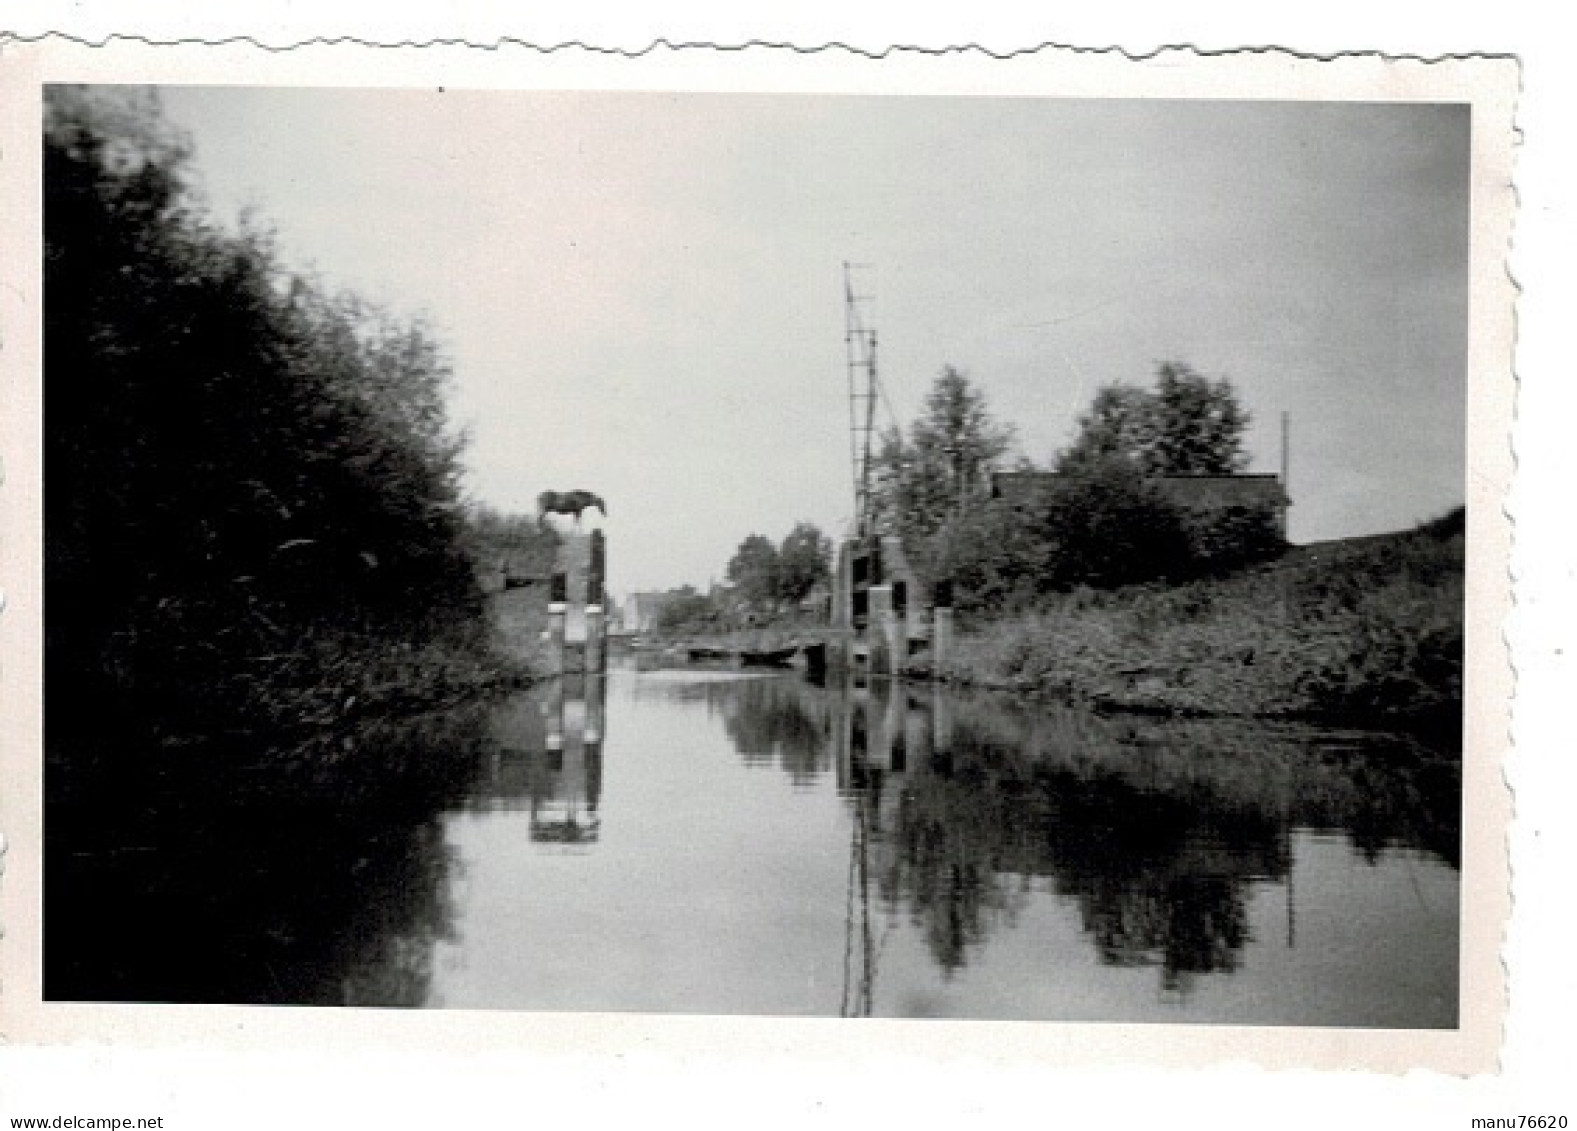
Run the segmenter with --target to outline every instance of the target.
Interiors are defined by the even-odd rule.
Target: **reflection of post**
[[[563,680],[559,678],[551,681],[546,698],[543,703],[542,710],[545,717],[545,748],[551,752],[562,751],[564,744],[564,708],[565,698]]]
[[[602,753],[605,736],[606,702],[606,684],[602,676],[587,676],[586,681],[586,721],[583,741],[586,761],[586,783],[588,808],[594,815],[598,810],[602,784]]]
[[[891,714],[891,708],[894,697],[892,683],[885,681],[874,681],[870,690],[870,705],[868,717],[869,731],[867,737],[868,745],[866,763],[872,769],[887,770],[891,767],[893,733]]]
[[[884,704],[882,729],[883,735],[882,740],[885,757],[881,764],[883,769],[900,774],[906,769],[907,757],[907,744],[906,721],[908,697],[906,687],[901,684],[890,684],[887,689],[887,697]]]
[[[851,789],[851,755],[855,688],[852,673],[846,667],[841,670],[841,677],[836,690],[829,686],[829,708],[833,758],[836,785],[841,792]]]
[[[912,699],[905,689],[905,739],[904,744],[907,755],[907,765],[895,767],[896,771],[911,768],[921,769],[929,764],[931,753],[931,723],[928,705],[924,697]]]
[[[954,740],[954,714],[951,696],[947,689],[940,685],[933,685],[931,691],[932,736],[932,758],[944,759],[950,756]]]

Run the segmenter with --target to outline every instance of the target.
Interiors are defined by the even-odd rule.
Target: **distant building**
[[[622,619],[623,631],[627,633],[646,633],[654,630],[657,618],[662,608],[674,599],[675,594],[667,592],[649,591],[630,594],[624,603],[622,611]]]
[[[1240,474],[1197,474],[1156,476],[1151,480],[1175,507],[1196,513],[1222,511],[1234,508],[1271,511],[1276,517],[1278,531],[1285,540],[1287,529],[1287,509],[1291,504],[1278,475],[1271,473],[1244,473]],[[1039,471],[994,472],[991,479],[991,496],[1018,505],[1028,502],[1040,489],[1057,481],[1059,473]]]

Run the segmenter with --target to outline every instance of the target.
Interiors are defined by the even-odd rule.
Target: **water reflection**
[[[1398,738],[1242,723],[1121,720],[930,685],[622,673],[559,680],[478,708],[333,733],[294,755],[302,766],[288,800],[247,791],[256,750],[116,751],[124,779],[87,796],[53,780],[46,823],[46,997],[73,999],[1104,1020],[1201,1020],[1264,1024],[1447,1026],[1456,1023],[1456,911],[1460,832],[1460,762]],[[341,772],[318,781],[313,765],[365,755],[368,767],[398,767],[404,788]]]
[[[454,919],[449,882],[454,855],[443,834],[438,812],[466,795],[489,741],[487,709],[480,705],[398,722],[374,722],[322,735],[302,747],[282,751],[239,739],[176,752],[136,746],[112,750],[117,770],[83,787],[58,763],[46,770],[44,995],[45,999],[190,1003],[419,1005],[430,997],[432,955]],[[364,758],[399,785],[345,770],[342,765]],[[321,768],[337,758],[342,768],[330,777]]]
[[[600,835],[604,737],[606,732],[606,684],[603,676],[587,675],[555,679],[500,704],[492,716],[492,745],[484,773],[471,794],[469,807],[528,811],[531,841],[559,845],[569,850],[583,849],[595,843]]]
[[[1248,903],[1258,884],[1292,884],[1293,836],[1300,829],[1339,829],[1371,864],[1388,848],[1424,849],[1455,867],[1460,848],[1457,764],[1399,739],[1216,722],[1116,722],[1069,709],[1027,710],[1000,697],[853,679],[830,693],[802,684],[764,684],[723,701],[732,733],[751,737],[740,753],[755,761],[768,749],[783,767],[818,766],[815,750],[830,745],[840,789],[852,811],[849,942],[854,989],[844,1002],[846,1013],[870,1006],[873,893],[882,911],[906,916],[920,928],[934,962],[948,975],[963,969],[996,930],[1013,927],[1036,880],[1073,902],[1102,965],[1157,968],[1162,998],[1186,997],[1198,975],[1236,972],[1250,938]],[[1285,945],[1295,945],[1296,892],[1288,892]]]

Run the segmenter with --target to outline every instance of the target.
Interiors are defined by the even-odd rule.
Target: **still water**
[[[1460,763],[1399,738],[1242,723],[1121,720],[921,685],[816,686],[796,676],[628,670],[549,683],[486,706],[339,738],[435,775],[406,802],[371,801],[335,782],[314,799],[245,800],[231,784],[194,798],[195,773],[165,774],[171,793],[52,804],[46,820],[45,997],[57,999],[803,1015],[1451,1028],[1457,1022]]]
[[[501,704],[489,722],[496,744],[465,802],[438,819],[445,866],[441,928],[422,941],[425,1007],[1426,1027],[1456,1024],[1458,875],[1454,816],[1454,795],[1431,799],[1427,766],[1404,743],[1259,727],[1126,725],[1071,711],[1023,712],[1000,700],[888,683],[823,689],[796,678],[625,672],[542,687]],[[364,970],[350,984],[385,985],[389,979]]]

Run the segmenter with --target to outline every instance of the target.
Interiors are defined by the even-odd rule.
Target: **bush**
[[[50,596],[46,648],[50,684],[147,717],[151,698],[161,701],[160,725],[211,725],[218,715],[235,725],[274,714],[270,703],[237,691],[256,684],[258,656],[288,657],[293,680],[337,688],[354,674],[299,642],[329,636],[371,659],[391,640],[421,639],[433,618],[477,639],[483,608],[461,533],[459,442],[444,418],[447,361],[423,326],[398,322],[350,296],[332,295],[281,268],[266,232],[221,230],[201,211],[189,182],[186,147],[147,100],[110,92],[51,87],[46,98],[44,184],[46,568]],[[51,724],[74,721],[57,694],[46,704]]]
[[[1285,551],[1285,543],[1280,532],[1277,515],[1273,509],[1235,506],[1213,511],[1186,512],[1180,515],[1188,547],[1188,558],[1191,571],[1198,574],[1220,573],[1273,559]]]

